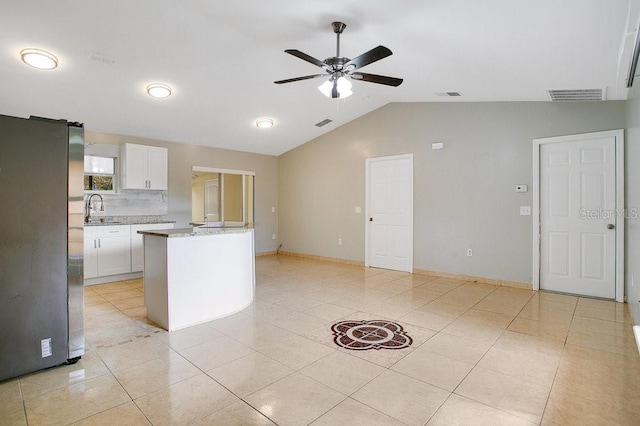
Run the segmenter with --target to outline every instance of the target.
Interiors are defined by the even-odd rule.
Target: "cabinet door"
[[[147,189],[147,146],[132,144],[124,144],[121,149],[121,187],[124,189]]]
[[[98,241],[98,275],[102,276],[127,273],[131,272],[130,241],[129,235],[124,236],[112,237],[101,237]]]
[[[147,149],[147,172],[148,188],[155,190],[166,190],[168,187],[168,150],[165,148],[148,146]]]
[[[94,278],[98,276],[98,270],[97,247],[97,239],[93,236],[89,236],[84,239],[84,279]]]

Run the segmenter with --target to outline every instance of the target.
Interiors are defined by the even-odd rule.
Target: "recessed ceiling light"
[[[171,95],[172,91],[171,87],[165,84],[157,83],[152,83],[154,84],[149,84],[146,88],[147,93],[151,96],[155,98],[165,98]]]
[[[261,118],[263,119],[258,119],[256,122],[256,126],[259,128],[264,129],[272,127],[274,124],[274,123],[273,119],[267,118]]]
[[[47,70],[55,69],[58,64],[58,59],[52,54],[43,50],[39,49],[31,48],[21,50],[20,54],[22,61],[28,65],[38,69]]]

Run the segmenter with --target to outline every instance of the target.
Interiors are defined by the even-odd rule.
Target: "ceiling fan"
[[[351,82],[346,78],[397,87],[402,83],[403,79],[393,77],[357,72],[361,68],[391,55],[391,50],[383,46],[378,46],[363,54],[353,59],[340,56],[340,36],[347,25],[341,22],[332,22],[332,28],[337,37],[337,47],[336,56],[321,61],[296,49],[288,49],[284,51],[317,66],[324,70],[325,74],[316,74],[282,80],[277,81],[273,83],[280,84],[329,76],[329,80],[317,88],[326,96],[333,98],[345,98],[351,95]]]

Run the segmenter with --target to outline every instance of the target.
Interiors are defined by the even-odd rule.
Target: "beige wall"
[[[330,132],[279,157],[279,219],[280,241],[286,251],[360,261],[364,261],[365,217],[365,159],[369,158],[410,153],[414,153],[414,268],[522,282],[532,282],[532,216],[519,216],[519,206],[532,206],[532,138],[623,128],[626,122],[625,101],[571,104],[539,102],[515,103],[401,103],[389,104]],[[529,193],[521,194],[514,191],[517,184],[529,184]],[[444,150],[431,151],[431,142],[445,142]],[[354,214],[354,206],[362,206],[362,214]],[[473,248],[473,257],[466,257],[466,248]],[[338,245],[337,238],[343,238],[343,246]]]
[[[250,171],[255,172],[255,237],[257,253],[275,251],[277,247],[277,240],[272,240],[271,235],[278,233],[277,213],[272,213],[271,208],[278,204],[278,161],[276,157],[200,146],[181,143],[176,143],[119,135],[95,132],[87,130],[85,136],[87,143],[119,145],[126,142],[147,145],[166,147],[169,151],[169,166],[168,212],[167,219],[176,221],[176,227],[187,227],[191,219],[191,178],[193,166]]]
[[[224,176],[224,215],[225,221],[230,221],[243,222],[243,194],[242,175],[226,174]]]

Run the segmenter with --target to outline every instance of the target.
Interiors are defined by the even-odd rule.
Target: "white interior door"
[[[541,143],[539,153],[540,289],[611,299],[616,298],[616,228],[623,219],[618,217],[616,178],[616,135],[609,132],[570,136],[564,140],[555,137],[553,143]]]
[[[413,154],[400,156],[366,159],[367,236],[366,249],[366,266],[413,272]]]
[[[204,180],[204,213],[205,221],[210,222],[218,222],[221,220],[220,215],[220,202],[219,179]]]

